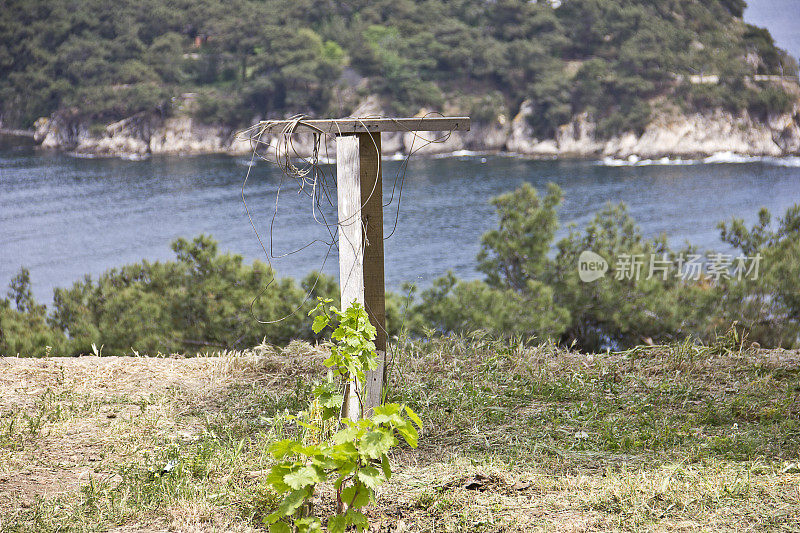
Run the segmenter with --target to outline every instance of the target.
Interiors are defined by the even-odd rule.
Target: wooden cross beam
[[[351,382],[348,387],[345,403],[345,415],[353,419],[362,415],[361,404],[367,412],[380,403],[385,380],[387,343],[385,309],[381,143],[381,132],[450,131],[469,131],[471,120],[467,117],[434,117],[430,118],[402,118],[269,121],[263,125],[262,133],[314,133],[336,135],[338,224],[341,304],[341,309],[346,309],[355,301],[365,306],[371,322],[377,330],[376,347],[378,354],[378,369],[367,373],[365,387],[366,393],[361,403],[353,392],[361,384]]]
[[[377,133],[384,132],[441,131],[468,131],[470,127],[470,117],[430,117],[428,118],[407,118],[355,119],[351,118],[339,119],[266,121],[262,123],[264,127],[263,133],[282,133],[288,128],[294,127],[291,133],[319,133],[335,135],[344,135],[369,132]]]

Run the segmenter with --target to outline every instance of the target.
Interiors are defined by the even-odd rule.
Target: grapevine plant
[[[421,421],[413,410],[404,405],[389,403],[375,407],[368,417],[353,419],[343,415],[344,396],[340,391],[344,383],[364,384],[366,371],[376,369],[375,327],[371,325],[363,306],[354,302],[344,313],[332,306],[329,299],[320,299],[318,306],[308,314],[316,314],[312,328],[318,334],[338,318],[338,323],[332,334],[331,356],[323,362],[330,370],[328,380],[315,388],[309,409],[290,418],[305,430],[305,436],[276,442],[268,450],[277,461],[266,480],[282,498],[276,511],[265,517],[272,533],[323,532],[323,522],[318,516],[306,516],[318,484],[332,483],[337,497],[336,513],[326,519],[326,528],[331,533],[340,533],[352,528],[363,531],[369,526],[362,509],[375,501],[375,489],[393,475],[388,453],[399,444],[398,435],[409,445],[416,448]],[[363,386],[359,385],[360,390],[355,391],[360,401],[364,394]]]

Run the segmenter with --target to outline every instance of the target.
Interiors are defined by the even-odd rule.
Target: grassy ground
[[[419,450],[402,449],[394,456],[396,475],[379,490],[378,504],[369,511],[374,531],[800,531],[800,353],[746,349],[733,338],[723,338],[713,347],[681,345],[642,348],[622,353],[586,355],[546,345],[530,348],[478,337],[398,343],[393,348],[394,369],[389,398],[409,403],[422,415],[426,425]],[[322,349],[295,343],[283,351],[262,346],[244,354],[191,358],[0,359],[0,531],[253,531],[262,529],[262,518],[273,509],[276,500],[263,479],[271,464],[264,449],[278,436],[290,430],[278,415],[304,407],[314,379],[323,376]],[[315,502],[318,509],[331,504],[324,490]]]

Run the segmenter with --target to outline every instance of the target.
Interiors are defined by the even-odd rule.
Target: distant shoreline
[[[616,158],[599,154],[595,155],[540,155],[502,150],[485,150],[481,151],[455,150],[448,152],[411,154],[414,159],[462,159],[469,158],[480,159],[480,163],[486,163],[489,157],[504,157],[535,161],[585,161],[608,167],[689,166],[712,164],[764,164],[785,167],[800,167],[800,156],[791,154],[777,156],[753,155],[729,151],[716,152],[711,154],[699,154],[689,157],[685,155],[666,154],[661,157],[644,158],[633,155],[626,158]],[[238,154],[226,152],[155,154],[99,154],[79,153],[63,149],[42,147],[37,144],[35,148],[45,152],[57,152],[76,159],[113,159],[136,162],[149,160],[153,157],[180,158],[190,158],[208,156],[224,156],[234,159],[249,159],[250,155],[246,153]],[[33,138],[33,132],[24,130],[0,129],[0,136],[24,138]],[[382,161],[404,161],[408,156],[401,152],[383,154]],[[323,165],[335,164],[335,159],[320,157],[319,163]]]
[[[641,133],[632,131],[608,138],[597,136],[595,122],[586,114],[579,115],[560,127],[552,136],[538,138],[530,123],[533,107],[526,101],[518,114],[511,120],[505,118],[483,123],[475,120],[469,132],[455,132],[441,140],[422,136],[423,146],[415,146],[416,138],[401,133],[384,135],[383,152],[388,159],[403,159],[409,151],[417,156],[447,157],[499,155],[544,160],[607,160],[609,166],[660,164],[684,164],[751,161],[760,158],[788,158],[800,156],[800,117],[788,113],[766,119],[755,117],[746,112],[735,114],[719,109],[705,113],[664,113],[654,116]],[[136,115],[108,125],[102,133],[83,122],[59,115],[37,120],[35,135],[25,130],[1,130],[32,140],[43,147],[86,158],[111,157],[130,160],[139,160],[162,154],[178,156],[214,154],[248,157],[252,150],[251,143],[229,127],[203,123],[184,115],[166,118],[156,115]],[[311,137],[301,135],[291,146],[299,156],[309,157],[315,152]],[[270,146],[277,150],[281,145],[274,136],[269,139]]]

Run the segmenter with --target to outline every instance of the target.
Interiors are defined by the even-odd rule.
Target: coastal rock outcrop
[[[149,150],[148,142],[154,130],[158,127],[159,117],[148,113],[141,113],[106,126],[104,133],[98,136],[84,136],[75,148],[75,152],[103,156],[113,156],[121,154],[131,158],[138,158],[146,156]]]
[[[189,117],[181,116],[166,119],[161,126],[155,129],[150,136],[148,146],[151,154],[192,154],[230,152],[236,152],[232,143],[233,132],[228,128],[201,124]],[[240,145],[236,145],[236,149],[242,149]]]
[[[728,152],[756,156],[781,156],[787,153],[774,139],[780,133],[771,124],[780,122],[780,118],[764,122],[755,120],[746,113],[736,116],[730,113],[718,110],[714,113],[656,117],[647,127],[641,136],[628,134],[608,140],[603,147],[603,155],[622,157],[634,155],[644,158],[673,157],[691,157],[711,155],[715,153]],[[793,122],[787,116],[784,121]]]
[[[44,147],[64,150],[83,155],[139,158],[154,154],[168,154],[185,155],[211,153],[225,153],[238,154],[250,152],[251,148],[249,141],[237,139],[234,131],[230,128],[202,124],[186,116],[171,117],[165,119],[156,113],[140,113],[108,125],[97,132],[76,114],[68,113],[57,113],[51,116],[38,119],[35,124],[35,140]]]
[[[573,118],[568,124],[560,126],[556,132],[555,141],[560,156],[570,156],[584,157],[593,155],[599,152],[603,147],[603,143],[597,140],[595,134],[596,126],[587,113],[583,113]]]
[[[79,118],[77,113],[73,111],[65,111],[52,114],[52,116],[39,118],[34,124],[34,140],[44,147],[65,150],[71,150],[75,148],[81,140],[89,136],[88,126]]]
[[[789,153],[800,154],[800,110],[796,106],[792,113],[780,116],[775,120],[771,122],[770,127],[774,133],[772,138],[784,154]]]
[[[655,116],[640,136],[630,131],[603,141],[595,137],[595,126],[587,114],[578,115],[568,124],[560,127],[553,139],[540,140],[535,138],[528,120],[533,110],[530,102],[524,102],[518,114],[512,122],[511,131],[505,148],[509,151],[534,156],[590,157],[605,156],[627,158],[632,156],[646,158],[707,156],[726,152],[752,156],[781,156],[797,154],[800,150],[800,115],[796,110],[791,113],[771,117],[767,120],[758,120],[745,112],[739,115],[720,110],[705,114],[663,114]]]
[[[533,129],[529,121],[529,117],[534,113],[533,104],[527,100],[521,104],[519,111],[511,122],[509,135],[505,147],[507,151],[525,155],[538,156],[556,156],[558,153],[558,149],[555,139],[538,139],[534,136]]]
[[[663,113],[655,115],[642,134],[629,132],[607,139],[597,138],[595,124],[588,113],[577,114],[569,123],[559,127],[552,138],[536,138],[530,121],[534,108],[530,101],[524,101],[512,121],[501,115],[489,122],[473,121],[470,132],[410,132],[386,133],[382,135],[383,155],[404,154],[435,154],[467,150],[483,152],[506,151],[534,157],[585,157],[646,158],[707,156],[723,152],[754,156],[780,156],[800,154],[800,105],[791,112],[762,120],[747,113],[735,114],[720,110],[707,113]],[[35,125],[35,139],[44,147],[61,149],[95,156],[145,157],[152,154],[176,154],[180,155],[210,153],[246,154],[252,151],[251,142],[229,127],[202,124],[186,114],[165,118],[157,113],[141,113],[99,129],[82,120],[75,109],[39,119]],[[351,116],[368,118],[387,116],[379,98],[373,95],[363,99]],[[291,152],[305,158],[313,153],[315,140],[311,134],[292,136]],[[319,148],[320,157],[331,159],[335,154],[335,141],[325,137]],[[279,135],[273,134],[261,139],[265,147],[281,150],[286,148],[285,143],[279,143]],[[430,112],[423,108],[416,116],[424,116]],[[458,114],[458,110],[447,110],[448,114]]]

